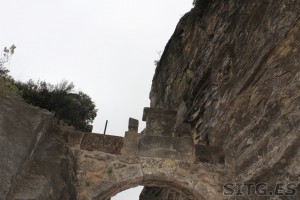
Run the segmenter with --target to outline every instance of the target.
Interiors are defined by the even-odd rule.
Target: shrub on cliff
[[[18,88],[14,85],[14,81],[10,78],[5,78],[0,76],[0,96],[16,96],[20,93],[19,92]]]
[[[15,81],[12,77],[8,75],[9,71],[6,66],[14,52],[16,47],[17,46],[13,45],[9,48],[5,47],[0,58],[0,95],[5,96],[14,96],[19,95],[23,97],[26,102],[31,104],[48,110],[54,113],[55,117],[59,120],[62,120],[66,123],[74,127],[79,130],[86,131],[91,131],[89,124],[92,123],[97,114],[97,110],[94,103],[89,96],[82,92],[80,92],[77,94],[71,93],[74,88],[73,83],[68,83],[67,81],[63,81],[59,84],[53,85],[44,81],[39,81],[35,82],[30,79],[27,83],[19,82]]]
[[[73,83],[68,83],[67,81],[63,81],[59,84],[53,85],[44,81],[39,81],[35,82],[30,79],[27,83],[17,82],[16,85],[21,92],[21,95],[25,101],[31,104],[48,110],[54,113],[54,115],[58,120],[62,120],[69,125],[73,126],[79,130],[85,131],[88,129],[88,125],[92,123],[97,114],[97,110],[94,103],[88,95],[82,92],[77,93],[79,94],[71,93],[74,88]]]
[[[18,94],[18,90],[15,86],[14,84],[14,80],[8,75],[9,71],[6,67],[7,63],[9,63],[9,61],[11,57],[14,53],[16,47],[17,46],[13,45],[9,48],[5,47],[0,57],[0,95],[5,96],[15,96]]]
[[[210,0],[193,0],[193,4],[195,7],[196,8],[206,8],[208,5]]]
[[[0,58],[0,77],[6,77],[4,78],[8,77],[8,73],[9,71],[5,66],[9,61],[11,57],[14,53],[16,47],[17,46],[13,45],[9,48],[5,47]]]

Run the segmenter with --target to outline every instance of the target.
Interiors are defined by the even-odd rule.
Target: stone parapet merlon
[[[163,136],[170,137],[174,136],[175,117],[176,117],[177,112],[174,110],[168,110],[160,108],[144,108],[143,119],[143,121],[146,121],[146,127],[145,134],[151,136]]]
[[[123,147],[121,151],[122,154],[128,155],[132,155],[136,156],[137,154],[138,148],[137,150],[138,144],[138,129],[139,121],[135,119],[129,117],[128,130],[129,131],[125,132],[124,143]]]
[[[191,135],[191,129],[189,124],[181,124],[177,130],[175,130],[175,119],[177,112],[173,110],[168,110],[160,108],[144,108],[143,121],[146,121],[146,126],[145,130],[140,133],[137,132],[138,128],[138,121],[134,119],[130,118],[128,127],[129,129],[125,134],[124,142],[124,146],[122,150],[122,154],[127,155],[138,156],[142,157],[165,158],[169,158],[179,160],[190,161],[194,161],[194,154],[195,150],[194,143],[193,139]]]

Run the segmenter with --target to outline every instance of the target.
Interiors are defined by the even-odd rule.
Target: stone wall
[[[158,140],[167,137],[178,139],[192,137],[180,131],[185,122],[191,124],[194,141],[184,154],[188,155],[195,149],[195,162],[179,160],[183,158],[176,155],[171,159],[158,154],[151,154],[146,141],[140,149],[145,149],[148,154],[127,156],[122,153],[123,139],[119,137],[107,136],[61,129],[54,123],[51,113],[28,105],[19,99],[0,97],[0,199],[70,200],[77,199],[106,199],[125,189],[141,184],[148,186],[162,186],[160,194],[180,200],[182,193],[193,199],[224,199],[222,192],[222,183],[231,182],[237,183],[252,182],[256,183],[263,182],[273,189],[276,183],[298,183],[297,194],[289,197],[281,196],[273,199],[300,199],[300,159],[300,42],[300,0],[265,1],[257,0],[250,1],[238,0],[211,0],[188,13],[181,19],[160,60],[154,76],[150,95],[152,108],[164,108],[177,110],[176,118],[171,120],[174,127],[167,127],[168,123],[149,118],[149,124],[157,124],[161,127],[165,127],[167,131],[158,136],[150,128],[148,134],[153,138],[157,137],[159,145],[166,145]],[[253,194],[252,196],[238,196],[231,199],[267,199]],[[136,131],[135,125],[128,131]],[[164,148],[170,150],[171,145]],[[140,144],[135,141],[131,144]]]
[[[27,199],[44,200],[48,199],[63,200],[70,200],[76,199],[75,161],[72,153],[66,145],[66,138],[64,133],[57,125],[51,113],[47,111],[31,106],[16,98],[0,97],[0,200],[23,200]]]
[[[72,147],[72,151],[76,152],[78,189],[78,199],[83,200],[89,199],[92,200],[106,200],[120,192],[139,185],[169,187],[179,195],[176,196],[184,197],[188,200],[206,200],[223,199],[222,194],[222,186],[224,175],[224,166],[207,163],[195,163],[170,159],[162,158],[141,157],[111,154],[98,151],[89,151]]]
[[[85,133],[81,142],[80,148],[83,149],[91,151],[100,151],[108,153],[117,154],[121,154],[121,149],[122,151],[124,141],[123,137],[114,136],[108,135],[99,134],[91,133]]]
[[[90,151],[100,151],[113,154],[121,154],[121,151],[124,145],[124,138],[122,137],[117,136],[100,134],[96,133],[83,132],[72,129],[66,129],[65,132],[67,136],[67,142],[70,147],[78,148]]]

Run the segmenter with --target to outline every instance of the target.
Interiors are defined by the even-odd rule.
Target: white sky
[[[152,79],[155,70],[154,61],[159,58],[157,51],[162,51],[173,32],[181,16],[190,10],[192,6],[192,0],[63,0],[0,0],[0,22],[1,26],[0,37],[0,49],[13,44],[17,46],[9,67],[12,76],[18,80],[26,81],[30,79],[37,80],[43,80],[55,84],[63,80],[73,81],[77,89],[89,95],[95,103],[98,109],[98,115],[94,122],[93,132],[102,133],[104,128],[105,120],[108,120],[107,134],[123,136],[127,129],[128,118],[132,117],[140,120],[140,131],[144,128],[144,124],[141,120],[144,107],[150,106],[149,95]],[[129,193],[123,192],[112,200],[137,200],[140,189],[134,193],[132,189]]]

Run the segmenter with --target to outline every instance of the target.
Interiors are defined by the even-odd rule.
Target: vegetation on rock
[[[193,4],[195,7],[199,7],[203,8],[207,7],[207,6],[209,2],[209,0],[193,0]]]
[[[9,71],[5,66],[9,61],[11,57],[15,50],[16,46],[14,45],[13,45],[9,48],[5,47],[3,51],[3,53],[0,58],[0,77],[6,77],[7,79]]]
[[[15,87],[14,82],[11,76],[8,75],[9,71],[6,67],[7,63],[9,63],[11,57],[14,53],[16,47],[17,46],[13,45],[9,48],[5,47],[0,58],[0,95],[3,96],[16,96],[18,93],[18,89]]]
[[[53,85],[44,81],[40,81],[34,82],[33,80],[29,80],[27,83],[17,82],[15,83],[20,92],[21,95],[26,102],[31,104],[48,110],[54,113],[54,115],[58,120],[62,120],[69,125],[74,126],[76,129],[84,131],[88,130],[88,125],[92,123],[97,114],[97,110],[94,103],[88,95],[82,92],[77,93],[72,93],[74,87],[73,83],[68,83],[68,81],[63,81],[57,85]]]
[[[48,110],[54,113],[54,115],[58,120],[62,120],[69,125],[73,126],[77,129],[83,131],[91,131],[89,124],[92,123],[97,114],[97,110],[95,104],[88,95],[82,92],[77,93],[72,93],[74,88],[74,84],[67,81],[63,81],[57,85],[53,85],[44,81],[36,81],[30,80],[25,83],[19,81],[15,81],[11,76],[8,75],[9,71],[6,66],[14,52],[16,47],[17,46],[13,45],[9,48],[5,47],[2,54],[0,58],[0,96],[20,96],[28,103]]]

